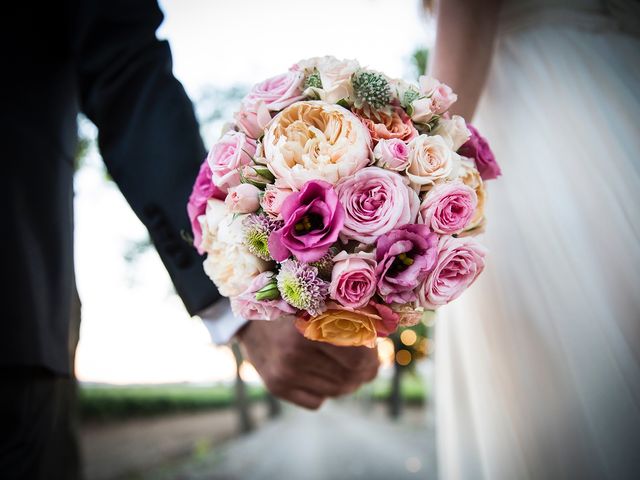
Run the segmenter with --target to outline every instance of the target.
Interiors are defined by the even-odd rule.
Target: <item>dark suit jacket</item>
[[[73,257],[73,168],[77,137],[76,115],[83,111],[99,128],[99,147],[109,172],[140,219],[144,222],[177,290],[191,315],[214,302],[220,296],[204,274],[199,256],[179,235],[182,230],[190,231],[185,205],[205,152],[191,104],[180,83],[173,77],[169,44],[157,40],[154,33],[164,17],[154,0],[63,0],[57,1],[7,2],[0,17],[0,42],[3,70],[0,74],[1,187],[2,269],[0,340],[0,367],[21,366],[44,367],[61,374],[69,373],[68,342],[75,291]]]

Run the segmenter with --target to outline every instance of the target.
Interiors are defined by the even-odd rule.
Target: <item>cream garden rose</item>
[[[409,144],[409,165],[406,172],[412,184],[421,190],[427,190],[431,184],[450,179],[456,178],[460,167],[460,157],[452,149],[449,142],[440,135],[429,136],[423,134],[412,140]]]
[[[268,168],[276,178],[276,186],[299,190],[308,180],[319,179],[335,184],[343,177],[350,176],[371,162],[371,138],[368,130],[355,115],[341,106],[320,101],[307,101],[296,103],[286,108],[275,117],[266,132],[263,143],[264,153]]]

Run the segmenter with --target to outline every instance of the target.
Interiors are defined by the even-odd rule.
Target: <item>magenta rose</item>
[[[398,173],[376,167],[367,167],[357,172],[353,175],[342,179],[336,186],[336,192],[345,211],[344,227],[340,237],[344,240],[352,239],[367,244],[373,244],[379,236],[389,232],[397,227],[414,222],[419,206],[419,199],[415,191],[408,186],[405,178]]]
[[[473,283],[484,268],[485,264],[486,249],[471,237],[459,238],[444,236],[439,241],[436,266],[419,288],[418,293],[419,302],[424,308],[433,309],[446,304],[459,297],[461,293]]]
[[[302,87],[304,79],[304,73],[299,71],[290,71],[268,79],[255,85],[247,95],[243,102],[250,106],[261,100],[269,111],[279,111],[295,102],[303,99],[302,91]]]
[[[395,229],[379,238],[376,245],[376,257],[377,263],[376,274],[378,278],[378,292],[386,303],[406,303],[416,300],[415,288],[424,280],[435,265],[437,250],[437,235],[429,230],[429,226],[412,224]]]
[[[377,281],[375,271],[376,264],[375,257],[372,253],[361,252],[352,254],[348,254],[346,251],[342,251],[331,260],[334,262],[329,289],[329,296],[344,306],[356,309],[365,306],[376,292]]]
[[[276,320],[282,316],[296,313],[296,309],[282,299],[272,300],[257,300],[255,293],[273,281],[273,272],[263,272],[254,278],[252,282],[247,289],[243,293],[236,297],[231,298],[231,306],[234,314],[248,320]]]
[[[220,190],[213,184],[211,171],[206,160],[202,164],[192,190],[187,206],[187,211],[191,225],[194,239],[193,243],[200,255],[204,254],[204,250],[200,247],[202,240],[202,232],[200,223],[198,217],[205,214],[206,210],[207,202],[210,198],[216,198],[222,200],[225,198],[225,193]]]
[[[256,152],[256,142],[248,137],[243,132],[229,131],[212,147],[207,158],[207,161],[211,170],[214,184],[223,192],[227,192],[229,188],[240,184],[240,168],[251,163],[252,159]]]
[[[376,161],[376,165],[383,168],[395,171],[402,171],[408,166],[409,160],[409,149],[407,144],[403,141],[396,138],[390,139],[383,139],[379,141],[373,151],[374,157]]]
[[[457,153],[462,156],[473,159],[482,179],[487,180],[495,179],[501,175],[501,170],[488,143],[485,138],[481,136],[476,128],[469,124],[466,125],[471,134],[470,139],[460,147]]]
[[[319,180],[312,180],[305,183],[300,191],[290,194],[282,204],[281,214],[285,223],[282,228],[273,232],[270,236],[268,242],[269,250],[275,260],[281,262],[293,255],[301,262],[308,263],[320,260],[329,250],[336,241],[344,223],[344,210],[332,185],[327,182]]]
[[[428,225],[434,232],[445,235],[455,234],[464,230],[472,219],[478,203],[477,196],[474,190],[461,182],[457,181],[449,183],[437,184],[428,192],[420,206],[417,223]]]

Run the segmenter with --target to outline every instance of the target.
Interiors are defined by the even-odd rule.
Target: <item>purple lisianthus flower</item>
[[[482,179],[487,180],[495,179],[501,175],[501,170],[488,143],[485,138],[481,136],[477,129],[468,123],[467,127],[471,134],[470,139],[460,147],[457,153],[465,157],[473,159]]]
[[[202,240],[202,232],[200,223],[198,217],[205,214],[208,199],[215,198],[222,200],[225,199],[226,194],[216,187],[212,180],[212,172],[206,160],[202,163],[187,205],[187,211],[191,224],[194,239],[193,244],[201,255],[205,252],[200,247]]]
[[[273,232],[269,238],[268,246],[272,256],[276,261],[281,262],[293,255],[301,262],[308,263],[319,261],[336,241],[344,223],[344,210],[332,185],[327,182],[318,180],[312,180],[305,183],[300,191],[290,194],[283,203],[281,210],[281,214],[285,223],[283,227]]]
[[[403,304],[417,300],[415,289],[433,269],[436,261],[437,253],[438,236],[425,225],[409,224],[393,230],[379,238],[376,245],[376,256],[377,266],[376,271],[378,292],[386,303],[398,302]]]

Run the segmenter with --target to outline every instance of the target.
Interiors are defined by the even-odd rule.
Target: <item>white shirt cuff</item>
[[[219,345],[227,344],[235,335],[247,322],[244,318],[236,316],[232,311],[229,300],[224,297],[211,306],[199,312],[198,315],[202,320],[208,330],[213,342]]]

